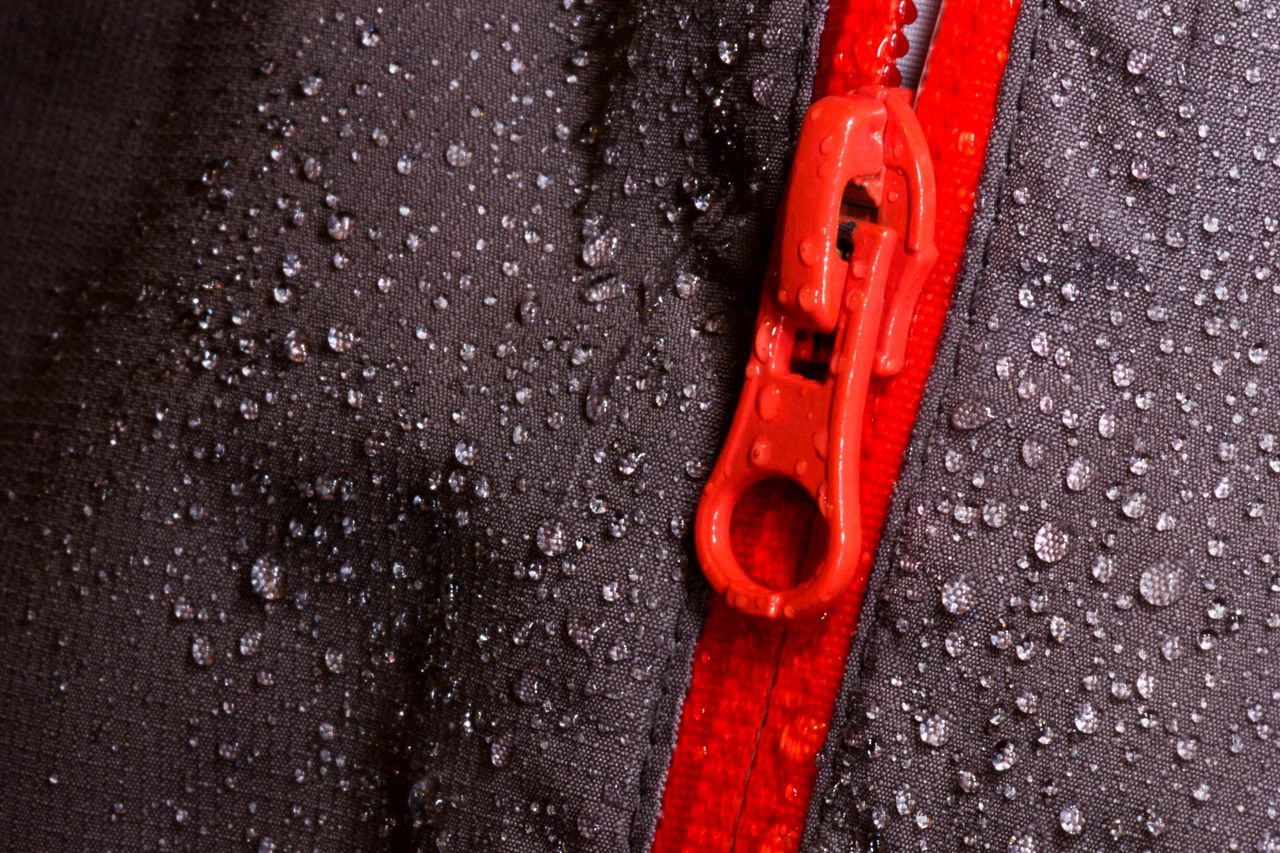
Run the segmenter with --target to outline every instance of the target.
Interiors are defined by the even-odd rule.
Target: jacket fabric
[[[1013,39],[983,182],[986,211],[973,228],[952,315],[908,457],[867,600],[876,613],[863,621],[809,815],[809,844],[846,850],[851,835],[886,848],[1270,850],[1277,846],[1274,801],[1279,766],[1272,743],[1274,600],[1276,366],[1270,356],[1280,306],[1273,288],[1275,218],[1264,201],[1276,180],[1271,128],[1279,102],[1264,70],[1278,30],[1262,9],[1212,4],[1148,14],[1136,5],[1024,3]]]
[[[652,834],[705,596],[686,528],[733,407],[789,150],[807,101],[822,9],[805,3],[369,4],[322,10],[308,3],[5,3],[0,198],[16,233],[2,250],[11,309],[4,313],[3,413],[2,752],[8,787],[0,832],[10,849],[322,849],[643,848]]]

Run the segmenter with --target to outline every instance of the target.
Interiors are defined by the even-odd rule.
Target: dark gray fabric
[[[0,11],[0,217],[7,231],[0,252],[8,309],[0,317],[0,716],[5,795],[0,801],[0,845],[7,849],[643,849],[653,831],[703,601],[686,524],[735,402],[787,154],[809,93],[820,2],[346,4],[340,9],[302,3],[40,2],[7,2]]]
[[[1266,4],[1062,3],[1024,3],[1005,81],[979,216],[952,319],[876,569],[877,580],[836,715],[809,821],[809,847],[828,850],[885,849],[1273,850],[1279,848],[1276,635],[1280,614],[1275,556],[1280,488],[1280,361],[1274,355],[1280,310],[1276,281],[1278,80],[1275,53],[1280,24]]]

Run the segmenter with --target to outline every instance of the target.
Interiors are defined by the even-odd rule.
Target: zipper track
[[[653,844],[654,850],[797,850],[817,770],[816,757],[826,739],[861,606],[861,597],[948,307],[967,232],[1018,2],[1014,0],[947,0],[945,16],[934,25],[917,21],[914,29],[937,34],[929,53],[929,80],[917,100],[917,112],[934,153],[938,187],[938,262],[926,285],[913,327],[907,361],[900,375],[872,386],[863,427],[862,527],[863,548],[856,582],[822,621],[788,626],[751,619],[713,598],[695,654],[693,679],[688,691],[664,797],[663,818]],[[912,12],[910,0],[832,0],[822,40],[815,97],[851,91],[863,85],[896,85],[900,79],[895,60],[909,52],[903,33]],[[751,545],[752,566],[768,577],[795,563],[794,544],[760,536]],[[778,499],[749,520],[763,530],[800,506]]]
[[[901,77],[901,85],[906,88],[915,89],[920,85],[923,70],[927,64],[929,51],[934,35],[943,3],[942,0],[915,0],[916,19],[905,25],[903,32],[908,48],[906,54],[897,60],[896,65]]]

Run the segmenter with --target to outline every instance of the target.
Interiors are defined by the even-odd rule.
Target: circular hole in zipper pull
[[[730,547],[733,555],[750,578],[774,591],[784,591],[811,578],[821,560],[827,535],[827,524],[810,495],[795,482],[785,478],[767,477],[748,485],[733,507],[730,522]]]

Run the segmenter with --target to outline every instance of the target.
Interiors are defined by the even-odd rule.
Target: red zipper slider
[[[811,106],[802,126],[769,273],[766,279],[744,386],[728,438],[702,496],[695,527],[696,548],[705,576],[733,607],[771,620],[820,616],[851,583],[858,569],[861,534],[859,479],[863,412],[872,375],[893,376],[903,365],[910,325],[924,280],[937,257],[934,236],[936,192],[930,154],[906,90],[869,87],[849,96],[826,96]],[[733,551],[729,533],[734,510],[749,487],[777,477],[798,483],[817,505],[810,549],[821,548],[811,575],[789,589],[773,589],[749,578]]]

